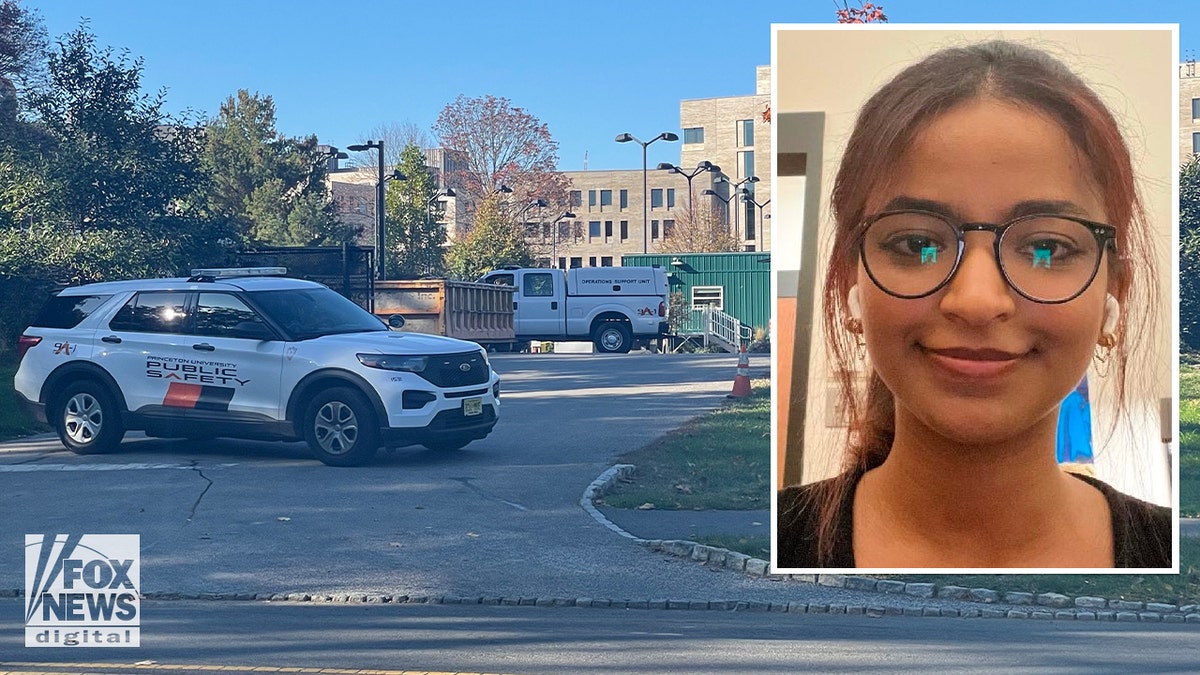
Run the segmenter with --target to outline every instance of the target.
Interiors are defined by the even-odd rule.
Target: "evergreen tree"
[[[1181,168],[1179,183],[1180,223],[1180,339],[1183,346],[1193,351],[1200,350],[1200,155],[1191,155]]]
[[[211,214],[232,224],[248,244],[292,246],[301,245],[339,244],[353,239],[355,232],[338,221],[326,184],[326,155],[319,148],[316,137],[286,138],[276,130],[275,108],[272,98],[240,90],[221,105],[218,117],[209,123],[205,131],[204,164],[213,181],[206,205]]]
[[[439,276],[444,275],[444,247],[446,240],[445,228],[429,213],[437,194],[437,182],[425,163],[424,154],[418,145],[409,144],[403,148],[396,167],[407,179],[402,181],[390,181],[385,196],[387,222],[386,265],[390,277],[400,279]]]

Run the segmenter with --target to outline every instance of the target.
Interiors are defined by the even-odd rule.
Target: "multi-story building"
[[[705,161],[718,165],[730,182],[718,182],[713,189],[720,197],[700,196],[702,190],[697,187],[697,199],[728,199],[728,216],[736,229],[738,240],[745,251],[770,251],[771,149],[770,127],[762,118],[770,103],[770,66],[759,66],[756,70],[756,91],[755,95],[683,100],[680,105],[681,142],[681,167],[687,171]],[[738,184],[751,192],[752,202],[744,201],[731,187]]]
[[[1179,66],[1179,120],[1180,134],[1179,141],[1181,162],[1194,154],[1200,154],[1200,76],[1194,59],[1190,59]]]
[[[622,255],[655,252],[660,242],[673,231],[677,219],[687,206],[687,181],[682,175],[650,168],[645,174],[646,184],[641,170],[604,170],[563,172],[570,182],[569,208],[576,218],[560,220],[556,229],[548,223],[544,228],[529,227],[542,258],[540,262],[562,268],[590,266],[619,266]],[[537,222],[537,216],[527,217],[527,227]]]

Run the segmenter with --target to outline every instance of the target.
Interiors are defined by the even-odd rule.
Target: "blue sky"
[[[166,88],[168,111],[192,110],[211,117],[223,100],[242,87],[275,98],[279,131],[289,135],[317,135],[321,141],[342,147],[368,139],[371,130],[385,123],[413,123],[428,131],[442,108],[460,94],[504,96],[546,122],[559,144],[559,169],[568,170],[590,169],[640,168],[640,151],[631,144],[617,145],[612,138],[623,131],[645,139],[664,131],[678,131],[680,99],[754,94],[755,65],[770,63],[770,23],[833,23],[835,0],[748,1],[666,0],[520,1],[506,3],[445,0],[441,2],[340,0],[207,0],[201,3],[152,0],[22,0],[22,5],[38,10],[53,38],[75,29],[85,16],[99,43],[144,59],[143,87],[150,91]],[[1140,22],[1181,23],[1180,51],[1200,52],[1196,0],[1127,1],[1123,0],[885,0],[881,3],[892,23]],[[649,162],[678,161],[677,144],[657,143],[650,147]]]

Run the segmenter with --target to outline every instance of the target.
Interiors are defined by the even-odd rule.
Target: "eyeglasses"
[[[1020,295],[1035,302],[1050,304],[1068,302],[1083,293],[1095,277],[1105,248],[1116,252],[1115,227],[1071,216],[1054,214],[1034,214],[1019,217],[1002,224],[976,223],[959,223],[942,214],[919,210],[895,210],[878,213],[866,219],[860,243],[860,256],[867,274],[880,289],[895,297],[907,299],[921,298],[935,293],[952,279],[962,261],[966,232],[985,231],[994,233],[994,254],[1003,278]]]

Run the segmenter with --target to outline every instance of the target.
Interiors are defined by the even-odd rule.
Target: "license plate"
[[[475,397],[473,398],[467,398],[463,400],[463,412],[465,416],[471,416],[480,415],[482,412],[482,397]]]

